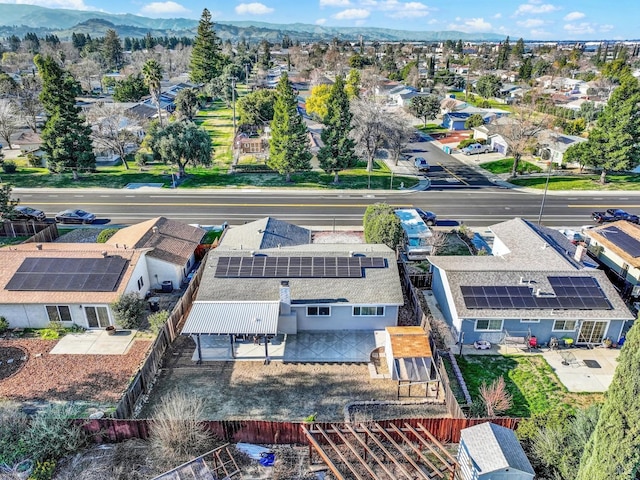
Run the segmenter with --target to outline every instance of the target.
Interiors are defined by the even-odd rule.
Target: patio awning
[[[396,375],[396,379],[400,381],[421,382],[426,382],[432,379],[430,375],[430,369],[431,357],[415,357],[413,358],[394,358],[394,368]]]
[[[277,335],[280,301],[262,302],[201,302],[195,301],[192,307],[181,333],[183,335],[201,334],[210,335],[244,334],[253,335]]]

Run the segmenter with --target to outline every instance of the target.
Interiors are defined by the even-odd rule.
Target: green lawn
[[[602,401],[603,394],[578,394],[568,392],[559,380],[547,362],[540,355],[530,356],[513,356],[469,355],[456,357],[471,396],[475,403],[479,397],[479,388],[483,381],[489,384],[496,379],[503,376],[509,392],[512,396],[512,408],[505,413],[509,416],[522,417],[528,417],[534,414],[544,414],[558,408],[571,410]]]
[[[494,174],[502,174],[509,173],[512,171],[514,160],[512,157],[491,162],[487,162],[480,164],[480,167]],[[541,173],[543,169],[532,163],[524,161],[521,161],[518,167],[519,173]]]
[[[194,119],[194,122],[208,131],[211,138],[214,151],[214,162],[228,167],[231,165],[233,158],[232,152],[233,132],[233,112],[232,108],[227,107],[224,102],[218,100],[200,110]]]
[[[465,100],[465,92],[449,92],[448,95],[454,95],[456,99],[460,100],[465,101],[471,105],[477,106],[486,100],[481,97],[470,92],[470,94]],[[511,112],[513,111],[513,106],[509,105],[493,100],[488,100],[491,108],[495,108],[500,109]]]
[[[588,174],[567,176],[552,176],[549,180],[549,190],[588,190],[629,191],[640,190],[640,174],[633,174],[612,174],[607,176],[607,183],[602,186],[599,182],[600,176]],[[522,177],[509,180],[512,184],[525,187],[541,189],[545,189],[546,176],[526,178]]]
[[[448,132],[448,130],[440,125],[440,124],[433,123],[429,123],[425,126],[423,125],[415,128],[427,134]]]

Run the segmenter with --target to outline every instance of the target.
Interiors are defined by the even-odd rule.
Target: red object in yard
[[[537,338],[534,336],[533,336],[529,338],[529,348],[537,348]]]

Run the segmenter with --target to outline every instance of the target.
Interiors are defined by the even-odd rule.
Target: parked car
[[[430,167],[430,166],[426,159],[422,157],[416,157],[414,161],[414,164],[416,168],[420,171],[429,171]]]
[[[47,218],[43,211],[26,206],[19,206],[21,205],[15,207],[13,213],[12,218],[18,220],[30,220],[43,221]]]
[[[569,229],[561,229],[558,231],[562,234],[574,244],[574,245],[579,243],[583,241],[584,239],[583,235],[580,233],[576,231]]]
[[[602,211],[594,211],[591,215],[594,222],[601,224],[616,221],[616,218]]]
[[[479,154],[492,152],[493,150],[491,145],[485,145],[478,143],[473,143],[462,149],[462,153],[466,155]]]
[[[426,225],[431,226],[435,225],[437,220],[437,217],[435,213],[430,211],[425,211],[421,209],[417,208],[415,210],[425,223]]]
[[[80,209],[68,209],[70,210],[65,210],[57,214],[55,217],[56,222],[63,223],[63,224],[67,223],[90,224],[95,220],[96,216],[93,214]]]

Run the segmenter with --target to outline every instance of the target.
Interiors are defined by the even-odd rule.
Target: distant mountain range
[[[14,34],[21,37],[28,32],[34,32],[39,35],[56,34],[61,39],[69,39],[72,33],[89,33],[93,37],[103,36],[107,29],[114,28],[121,37],[143,37],[149,32],[154,36],[195,36],[198,20],[180,18],[170,19],[149,18],[130,14],[113,14],[96,11],[61,9],[54,9],[22,4],[0,4],[0,36],[6,37]],[[461,39],[465,41],[487,41],[491,42],[503,40],[505,36],[491,33],[476,33],[472,34],[455,31],[412,31],[366,27],[335,27],[296,23],[292,24],[275,24],[262,22],[240,21],[216,22],[216,32],[222,40],[239,38],[243,36],[250,41],[259,41],[264,39],[274,42],[280,41],[285,34],[294,40],[309,41],[331,40],[336,37],[345,40],[357,40],[361,37],[367,41],[440,41]]]

